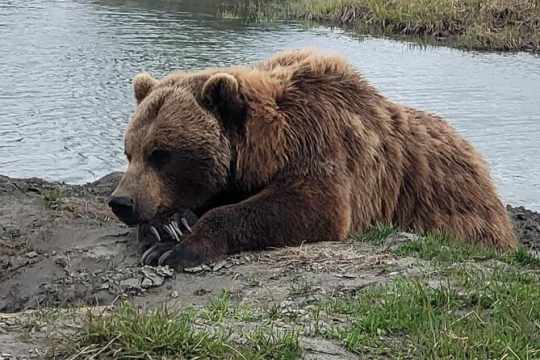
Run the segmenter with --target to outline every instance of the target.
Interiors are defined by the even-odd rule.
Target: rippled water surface
[[[362,71],[368,79],[392,99],[442,114],[481,151],[488,161],[503,198],[510,203],[523,205],[540,210],[540,57],[522,54],[512,55],[465,53],[444,48],[423,50],[400,43],[382,40],[360,41],[341,32],[321,28],[313,29],[284,25],[250,26],[215,20],[212,1],[83,1],[18,0],[0,2],[0,135],[0,174],[18,177],[38,177],[75,183],[91,181],[111,171],[125,169],[121,136],[133,107],[131,79],[143,69],[159,76],[176,69],[192,69],[242,62],[260,61],[278,50],[308,46],[342,53]]]

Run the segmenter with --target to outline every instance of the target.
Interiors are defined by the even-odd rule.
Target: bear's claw
[[[174,248],[172,249],[167,251],[162,254],[159,258],[158,262],[158,266],[170,265],[174,266],[175,265],[174,258],[175,249]]]
[[[162,226],[169,235],[178,242],[180,241],[178,234],[177,234],[175,229],[170,225],[165,224]]]
[[[137,233],[137,238],[139,242],[161,243],[167,241],[173,241],[180,242],[185,235],[186,231],[190,233],[192,232],[191,226],[193,226],[197,219],[194,214],[182,213],[175,213],[174,215],[163,223],[157,222],[150,224],[139,225]],[[151,237],[147,236],[151,234]]]
[[[173,249],[177,243],[173,242],[166,242],[164,243],[157,244],[151,247],[142,255],[141,259],[141,263],[144,267],[144,265],[154,266],[159,265],[159,261],[164,254],[167,253]]]
[[[170,224],[179,236],[183,236],[183,234],[178,225],[178,222],[174,220],[170,222],[172,223]]]
[[[183,226],[191,233],[192,231],[190,226],[187,221],[183,216],[180,220]]]
[[[173,268],[191,266],[198,264],[198,257],[192,250],[176,242],[168,241],[170,242],[160,243],[153,246],[144,253],[141,259],[141,265],[156,266],[169,266]]]
[[[156,228],[152,225],[151,224],[149,228],[150,230],[150,231],[155,237],[158,242],[161,242],[162,240]]]

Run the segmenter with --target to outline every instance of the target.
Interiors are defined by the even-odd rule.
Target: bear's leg
[[[185,237],[180,243],[169,242],[158,244],[146,251],[142,258],[143,265],[165,265],[182,268],[195,266],[205,262],[212,262],[241,251],[251,251],[273,247],[294,246],[307,242],[342,240],[348,235],[351,221],[351,213],[345,186],[330,189],[319,184],[311,186],[303,186],[267,188],[260,193],[240,203],[216,208],[204,214],[193,227],[193,232]]]

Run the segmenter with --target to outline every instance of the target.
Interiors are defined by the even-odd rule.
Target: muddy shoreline
[[[70,185],[33,178],[29,179],[16,179],[0,176],[0,282],[2,286],[0,292],[0,312],[12,312],[44,306],[65,306],[76,303],[98,305],[111,302],[119,295],[142,295],[152,288],[162,286],[165,279],[174,275],[162,269],[140,268],[139,263],[140,249],[135,242],[135,235],[133,231],[117,221],[106,205],[105,199],[114,189],[121,175],[118,171],[86,185]],[[507,207],[522,242],[535,252],[540,252],[540,215],[523,207]],[[176,278],[189,275],[176,273]],[[215,278],[216,286],[222,281]]]
[[[26,358],[28,349],[39,348],[36,344],[22,342],[12,335],[10,316],[24,311],[47,308],[75,308],[81,306],[106,306],[127,299],[141,306],[151,306],[170,303],[191,306],[201,306],[225,289],[233,293],[238,304],[289,304],[293,302],[302,307],[303,302],[309,302],[309,297],[291,297],[291,288],[307,283],[317,292],[335,294],[355,291],[371,284],[379,283],[398,274],[418,271],[418,265],[411,265],[411,258],[401,258],[375,250],[372,244],[351,240],[340,243],[333,242],[313,244],[301,247],[239,254],[219,262],[180,273],[175,273],[167,268],[140,267],[141,245],[136,243],[134,231],[117,221],[106,205],[106,199],[116,186],[122,173],[112,173],[92,183],[81,185],[70,185],[38,179],[14,179],[0,175],[0,343],[3,347],[0,352]],[[540,214],[521,207],[507,207],[523,244],[537,254],[540,253]]]
[[[117,221],[106,205],[106,198],[114,189],[122,174],[117,172],[105,176],[95,182],[82,185],[69,185],[64,183],[50,182],[35,178],[27,179],[14,179],[0,175],[0,285],[0,313],[15,312],[45,306],[67,306],[76,304],[97,305],[108,304],[119,296],[147,298],[153,288],[162,286],[171,278],[190,277],[189,273],[174,274],[164,269],[141,268],[139,264],[140,244],[136,244],[134,231]],[[540,252],[540,214],[521,207],[507,207],[523,244],[536,252]],[[238,255],[231,261],[237,265],[246,263],[246,257],[265,256],[266,252],[252,255]],[[200,268],[201,272],[208,270],[215,273],[228,268],[230,264],[225,262],[210,269]],[[221,276],[215,276],[213,280],[206,279],[211,287],[224,285]],[[191,294],[197,291],[197,281],[188,281]],[[163,297],[158,290],[154,296]],[[197,300],[195,296],[188,301]]]

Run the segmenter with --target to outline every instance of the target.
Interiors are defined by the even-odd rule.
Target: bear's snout
[[[135,202],[133,198],[124,196],[110,196],[108,202],[108,204],[114,214],[122,221],[128,225],[132,225],[136,222],[135,211]]]

